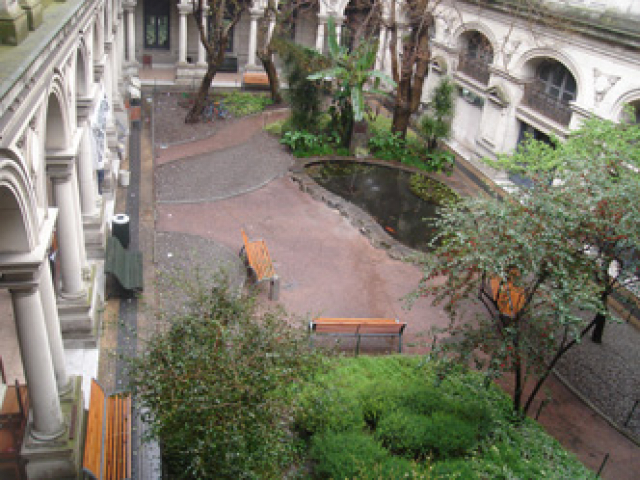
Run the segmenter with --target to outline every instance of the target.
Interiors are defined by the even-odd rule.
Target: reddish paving
[[[290,311],[302,315],[347,316],[391,316],[400,318],[408,323],[406,338],[407,342],[420,341],[420,333],[435,325],[444,325],[447,319],[441,310],[422,300],[410,311],[403,310],[404,302],[400,299],[417,285],[421,273],[417,267],[390,259],[385,252],[374,248],[348,221],[322,203],[314,201],[287,178],[281,178],[256,191],[216,202],[174,205],[168,204],[156,205],[156,230],[191,233],[212,240],[235,250],[241,247],[240,229],[245,228],[251,238],[265,238],[282,281],[280,303]],[[540,422],[549,432],[593,470],[597,470],[606,454],[611,455],[602,475],[604,479],[631,480],[640,478],[640,458],[638,446],[612,428],[557,380],[551,378],[547,384],[554,400],[542,412]],[[213,138],[163,151],[159,163],[186,157],[207,151],[230,147],[245,141],[263,125],[262,118],[256,117],[246,122],[237,122]],[[407,353],[425,351],[417,347],[408,347]]]

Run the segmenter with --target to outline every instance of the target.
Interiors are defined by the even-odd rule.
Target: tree
[[[377,48],[375,43],[368,41],[361,42],[351,50],[346,47],[339,45],[334,20],[330,17],[328,21],[328,41],[329,47],[328,58],[332,66],[308,76],[309,80],[322,80],[329,79],[337,81],[337,85],[334,91],[334,98],[346,126],[342,137],[344,144],[348,145],[352,137],[353,123],[362,121],[365,114],[364,85],[371,80],[384,81],[393,87],[396,83],[381,71],[373,70]]]
[[[440,231],[441,244],[425,259],[424,275],[416,294],[432,297],[434,304],[443,304],[451,319],[445,333],[454,341],[443,343],[440,350],[465,364],[472,363],[493,379],[509,373],[514,379],[513,409],[525,415],[535,395],[523,399],[525,389],[530,382],[541,385],[555,362],[582,334],[584,320],[579,314],[580,310],[597,311],[598,305],[595,288],[590,288],[586,260],[565,244],[563,236],[547,234],[544,228],[545,211],[536,211],[533,206],[508,199],[504,201],[490,197],[466,200],[446,208],[437,224]]]
[[[263,21],[261,27],[261,47],[257,50],[257,55],[261,62],[269,80],[270,92],[272,101],[276,104],[280,104],[283,100],[280,88],[280,84],[278,75],[274,60],[275,49],[274,46],[274,39],[283,34],[285,25],[289,24],[293,16],[293,12],[295,8],[294,2],[286,1],[268,0],[264,12]]]
[[[618,124],[593,118],[586,121],[582,128],[574,133],[563,144],[555,138],[553,146],[529,139],[514,156],[502,156],[492,165],[519,173],[534,179],[538,191],[543,190],[545,195],[555,197],[565,217],[571,217],[574,225],[572,230],[566,230],[567,241],[583,246],[584,252],[591,261],[594,281],[601,289],[600,300],[602,304],[602,311],[596,314],[592,338],[594,342],[601,343],[606,321],[604,313],[607,309],[609,298],[617,287],[625,288],[638,283],[640,275],[640,234],[637,229],[640,219],[640,209],[636,200],[640,192],[640,149],[637,145],[637,140],[640,136],[640,126],[626,121]],[[556,225],[552,228],[560,228],[564,225]]]
[[[245,11],[251,6],[253,0],[192,0],[193,8],[193,14],[199,33],[200,41],[204,46],[206,53],[207,68],[192,107],[185,118],[185,123],[197,123],[200,119],[212,82],[218,70],[225,58],[225,54],[229,40],[229,36]]]
[[[391,36],[389,44],[393,77],[397,84],[393,114],[392,131],[400,133],[401,137],[405,138],[411,115],[416,112],[420,104],[425,79],[427,75],[431,53],[429,45],[429,30],[433,27],[434,21],[432,12],[437,0],[409,0],[403,3],[404,24],[397,18],[397,1],[392,0],[390,10],[391,18],[390,25]],[[402,43],[402,52],[399,60],[397,55],[399,38]],[[400,38],[403,27],[407,29],[406,33]]]
[[[446,208],[439,223],[441,242],[427,259],[418,294],[433,296],[435,303],[444,305],[451,317],[446,333],[456,340],[443,346],[441,350],[466,363],[472,361],[491,378],[508,373],[514,376],[514,410],[526,414],[543,383],[560,358],[578,343],[602,319],[608,318],[605,301],[613,283],[609,273],[611,255],[615,255],[622,270],[626,265],[620,252],[639,247],[637,227],[640,217],[640,209],[633,199],[640,195],[640,177],[633,165],[639,165],[640,155],[637,148],[638,127],[592,119],[566,141],[555,148],[531,140],[511,158],[502,158],[499,163],[529,171],[533,183],[531,189],[503,199],[489,198],[472,199]],[[534,387],[526,399],[522,396],[528,383]],[[589,313],[594,315],[591,321],[584,320]]]
[[[152,435],[162,441],[163,459],[171,478],[280,478],[282,469],[292,461],[294,449],[290,420],[295,410],[289,390],[295,383],[318,371],[320,356],[311,350],[304,329],[294,328],[282,311],[258,311],[254,298],[231,293],[222,281],[199,278],[190,280],[179,277],[169,291],[171,302],[164,298],[169,308],[159,314],[159,324],[166,325],[164,329],[150,338],[140,356],[129,359],[130,385]]]
[[[432,152],[436,150],[438,141],[449,137],[455,106],[455,84],[448,78],[444,78],[433,91],[430,101],[428,104],[429,111],[423,115],[420,121],[420,129],[425,138],[428,150]]]

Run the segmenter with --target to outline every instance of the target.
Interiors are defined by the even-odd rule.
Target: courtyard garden
[[[144,355],[132,360],[131,387],[146,410],[152,436],[162,442],[164,462],[171,478],[591,478],[595,475],[531,420],[537,395],[543,393],[554,368],[592,334],[615,320],[606,301],[620,283],[635,281],[637,269],[633,253],[638,244],[637,171],[627,166],[640,164],[635,146],[638,127],[591,120],[562,146],[549,147],[530,140],[513,156],[498,159],[496,165],[526,174],[534,186],[519,198],[482,196],[466,199],[414,176],[410,182],[412,195],[438,199],[441,215],[433,222],[438,232],[419,261],[389,276],[377,269],[385,260],[362,259],[365,246],[343,252],[354,240],[341,223],[295,195],[283,172],[294,161],[262,133],[254,135],[247,144],[164,165],[159,174],[158,226],[169,230],[184,219],[183,231],[216,241],[229,250],[237,247],[240,227],[267,234],[283,281],[282,308],[270,309],[252,295],[231,293],[223,282],[204,290],[195,285],[184,307],[161,313],[158,322],[167,327],[148,341]],[[379,96],[365,97],[361,88],[371,79],[370,59],[353,72],[343,60],[353,53],[335,51],[333,60],[342,70],[309,52],[295,52],[306,60],[291,67],[291,116],[267,127],[297,157],[373,157],[419,168],[430,174],[451,171],[452,157],[441,148],[452,103],[451,83],[441,83],[426,115],[416,120],[414,132],[392,133]],[[307,317],[339,308],[353,312],[356,304],[372,316],[386,309],[407,319],[412,333],[409,355],[350,358],[339,353],[341,349],[309,349]],[[165,196],[163,186],[185,177],[191,190],[178,200]],[[357,283],[352,290],[332,286],[327,271],[339,269]],[[212,157],[229,171],[205,176]],[[404,290],[393,298],[379,286],[385,280]],[[319,237],[330,228],[340,234],[330,246]],[[210,198],[211,178],[225,195]],[[507,378],[508,396],[494,382]],[[412,314],[399,309],[408,301],[414,305]],[[184,204],[198,203],[198,218]],[[213,129],[232,124],[233,119],[222,119]],[[227,107],[244,100],[228,96]],[[313,275],[321,268],[324,282]],[[317,70],[304,66],[318,61]]]
[[[508,397],[483,375],[423,356],[376,356],[346,357],[333,350],[310,350],[306,331],[294,327],[301,320],[289,317],[280,309],[264,311],[252,295],[231,295],[219,277],[213,281],[184,286],[188,308],[176,309],[164,320],[170,326],[161,334],[155,335],[146,346],[144,355],[131,361],[131,384],[151,428],[150,433],[162,441],[164,469],[170,478],[356,478],[360,479],[399,478],[492,478],[593,478],[591,473],[532,420],[520,417],[511,407]]]

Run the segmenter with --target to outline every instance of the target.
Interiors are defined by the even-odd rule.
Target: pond
[[[438,217],[437,210],[441,203],[437,201],[425,201],[412,192],[411,185],[412,177],[423,185],[425,181],[430,182],[426,188],[430,190],[451,192],[448,188],[441,183],[419,174],[415,174],[391,167],[367,164],[328,161],[313,164],[307,167],[307,172],[316,182],[329,191],[340,196],[364,210],[370,215],[394,238],[405,245],[417,250],[426,251],[430,250],[429,244],[437,232],[431,221]]]

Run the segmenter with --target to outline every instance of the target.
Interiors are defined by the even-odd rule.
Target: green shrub
[[[304,390],[298,398],[299,408],[296,417],[296,428],[303,436],[307,436],[322,433],[327,431],[340,432],[364,428],[364,417],[359,400],[353,393],[343,389],[323,385],[310,387]]]
[[[475,469],[475,465],[468,459],[463,459],[457,458],[455,459],[447,459],[434,463],[431,470],[430,469],[431,478],[444,479],[474,480],[480,478]],[[485,477],[487,478],[506,478],[502,476],[498,475],[496,476]]]
[[[431,416],[427,431],[427,437],[425,442],[427,449],[435,453],[441,458],[449,458],[459,456],[464,454],[473,448],[478,442],[478,434],[476,426],[452,414],[443,412],[436,412]]]
[[[224,101],[225,106],[234,117],[240,117],[249,115],[263,111],[267,105],[273,104],[271,98],[263,94],[250,93],[248,92],[232,91],[223,93]]]
[[[342,149],[336,149],[336,139],[325,135],[317,135],[303,130],[299,131],[286,131],[279,142],[290,147],[294,156],[300,158],[318,156],[324,156],[333,155],[337,151],[342,153]]]
[[[139,356],[128,359],[130,385],[149,427],[150,434],[159,439],[163,446],[164,461],[173,479],[280,477],[281,468],[294,460],[294,441],[289,426],[285,421],[297,407],[289,393],[291,386],[318,372],[321,364],[317,353],[309,349],[307,336],[299,329],[291,328],[291,320],[280,311],[258,311],[253,297],[239,296],[228,291],[228,286],[199,277],[190,282],[184,275],[170,284],[182,293],[173,295],[182,299],[178,307],[159,318],[158,323],[166,327],[145,341],[145,349]]]
[[[428,473],[424,465],[405,458],[392,456],[388,456],[375,465],[370,468],[367,472],[363,472],[359,477],[360,480],[369,480],[404,479],[423,480],[431,479],[434,477]]]
[[[405,386],[399,396],[398,401],[398,407],[411,411],[417,414],[425,415],[429,416],[438,410],[446,408],[447,402],[439,389],[430,384],[419,384],[413,383]]]
[[[386,415],[382,417],[378,424],[375,435],[388,450],[395,454],[417,459],[425,458],[431,453],[428,442],[429,437],[428,430],[431,426],[431,421],[430,417],[412,412],[402,409]]]
[[[371,436],[361,431],[351,431],[341,433],[329,432],[314,436],[310,451],[311,459],[315,461],[314,472],[314,477],[322,479],[345,479],[362,478],[363,473],[370,471],[375,465],[385,460],[388,456],[388,452]]]
[[[266,132],[277,137],[281,137],[283,134],[286,121],[283,119],[267,124],[264,129]]]
[[[375,430],[381,418],[393,412],[397,407],[399,398],[402,394],[402,386],[398,382],[382,380],[380,383],[372,384],[361,392],[361,403],[364,420],[371,429]]]

